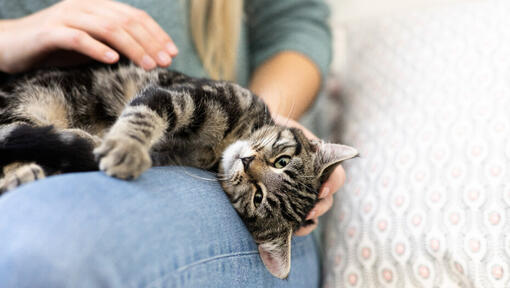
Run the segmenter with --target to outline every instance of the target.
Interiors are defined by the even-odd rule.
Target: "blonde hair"
[[[190,22],[192,35],[197,51],[205,69],[213,79],[236,80],[236,66],[241,23],[243,12],[243,0],[190,0]]]

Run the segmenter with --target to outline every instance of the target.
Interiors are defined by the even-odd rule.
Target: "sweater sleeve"
[[[328,5],[321,0],[248,0],[245,8],[247,19],[251,71],[276,54],[283,51],[292,51],[300,53],[309,58],[319,69],[323,78],[327,74],[332,56],[331,30],[328,23],[329,13]]]

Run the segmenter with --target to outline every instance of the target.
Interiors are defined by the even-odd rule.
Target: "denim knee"
[[[25,186],[0,198],[0,287],[213,287],[225,287],[226,283],[237,283],[245,287],[314,287],[318,281],[319,273],[316,247],[310,237],[295,239],[292,258],[293,264],[291,275],[287,281],[276,279],[266,271],[259,257],[256,245],[216,181],[199,181],[196,176],[203,178],[213,178],[209,173],[190,168],[184,173],[183,168],[165,167],[150,169],[135,181],[122,181],[97,173],[71,174],[48,178],[40,183]]]
[[[13,242],[3,244],[0,248],[0,287],[5,288],[32,288],[36,287],[40,288],[81,287],[121,287],[121,282],[110,261],[102,261],[101,256],[96,254],[87,255],[83,255],[79,247],[75,247],[76,250],[69,250],[69,247],[63,249],[59,249],[58,245],[48,245],[36,238],[26,239],[4,237],[0,237],[4,240],[12,240]],[[54,235],[56,239],[59,235]]]

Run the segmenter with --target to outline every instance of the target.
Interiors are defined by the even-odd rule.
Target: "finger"
[[[126,32],[116,20],[105,17],[100,17],[96,15],[88,14],[83,14],[72,19],[67,19],[65,24],[73,28],[85,31],[95,38],[105,41],[118,51],[126,56],[138,65],[147,70],[155,68],[157,64],[152,57],[148,55],[142,47],[131,36],[128,32]]]
[[[120,3],[114,2],[107,2],[108,9],[98,12],[105,15],[105,17],[110,17],[124,29],[147,53],[149,55],[155,60],[160,67],[168,67],[171,63],[171,57],[165,46],[165,42],[160,41],[144,24],[149,19],[153,19],[145,12],[126,5],[120,5]]]
[[[151,32],[155,34],[154,36],[159,39],[160,42],[163,43],[166,50],[170,55],[171,57],[175,57],[178,55],[179,51],[175,43],[171,37],[151,18],[147,18],[149,19],[143,24],[145,24],[148,31],[153,31]]]
[[[306,219],[308,219],[307,220],[316,218],[323,215],[324,214],[332,207],[333,203],[333,195],[328,195],[330,196],[321,199],[321,201],[317,202],[315,206],[309,213]]]
[[[57,48],[69,50],[73,50],[88,56],[98,61],[106,63],[115,63],[119,58],[119,54],[106,45],[98,41],[85,32],[77,29],[63,27],[53,28],[47,36],[42,38],[49,42],[43,44],[43,45],[49,47],[49,51]]]
[[[146,70],[150,70],[156,68],[157,65],[154,59],[150,56],[146,52],[125,30],[120,29],[108,38],[105,40],[109,43],[121,53]]]
[[[145,28],[159,43],[170,55],[171,57],[175,57],[178,53],[177,47],[171,38],[151,16],[144,11],[139,9],[134,8],[126,4],[118,2],[112,2],[109,4],[117,6],[116,8],[121,10],[126,15],[140,19],[140,22]]]
[[[312,224],[301,228],[294,233],[297,236],[305,236],[311,233],[318,225],[318,219],[314,219],[315,224]]]
[[[319,198],[323,198],[335,193],[344,185],[346,177],[345,172],[342,166],[338,165],[326,181],[321,187],[320,191]]]
[[[138,23],[130,21],[125,24],[125,29],[143,48],[157,63],[160,67],[168,67],[171,63],[171,58],[168,52],[165,51],[165,48],[158,44],[152,36],[143,26]]]

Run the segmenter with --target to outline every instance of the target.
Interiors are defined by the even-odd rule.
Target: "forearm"
[[[250,89],[265,101],[271,112],[285,116],[294,119],[299,119],[312,103],[320,88],[321,80],[320,72],[314,63],[306,57],[301,54],[289,51],[280,53],[271,58],[256,69],[250,83]]]
[[[10,21],[11,20],[6,20],[0,19],[0,32],[4,31],[6,28],[6,27]]]

